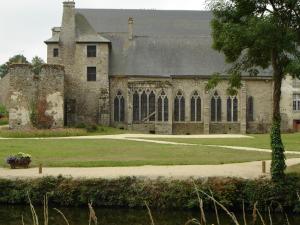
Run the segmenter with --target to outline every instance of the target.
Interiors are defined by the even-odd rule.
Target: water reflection
[[[100,225],[143,225],[150,224],[150,222],[146,209],[109,209],[95,209]],[[192,218],[199,218],[199,211],[179,211],[175,210],[161,211],[154,211],[152,212],[156,225],[184,225],[186,221]],[[19,206],[0,206],[0,225],[21,225],[21,216],[23,215],[25,224],[27,225],[32,224],[31,215],[29,207]],[[71,225],[84,225],[88,224],[88,208],[58,208],[64,213]],[[60,225],[65,224],[62,218],[49,206],[49,225]],[[284,217],[280,215],[274,215],[273,220],[273,225],[283,225],[287,223]],[[300,225],[300,216],[290,215],[290,225]],[[221,215],[221,219],[222,225],[230,225],[234,224],[230,220],[227,215]],[[215,220],[214,214],[207,214],[208,224],[217,224]],[[40,206],[37,210],[40,220],[40,224],[43,224],[42,209]],[[238,218],[242,221],[241,214]]]

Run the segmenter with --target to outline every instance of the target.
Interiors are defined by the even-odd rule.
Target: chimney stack
[[[129,17],[128,22],[128,36],[129,40],[133,40],[133,29],[134,19],[131,17]]]
[[[75,2],[73,1],[66,1],[64,2],[63,3],[63,15],[61,28],[60,35],[60,45],[62,52],[62,57],[66,68],[66,65],[73,65],[74,61],[73,63],[75,52],[76,36],[75,15]]]
[[[53,27],[52,30],[52,36],[58,35],[60,32],[60,27]]]

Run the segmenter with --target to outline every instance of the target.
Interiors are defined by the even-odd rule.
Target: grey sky
[[[62,11],[62,0],[21,0],[7,1],[1,0],[0,15],[1,15],[0,24],[1,31],[0,40],[0,65],[7,61],[10,57],[16,54],[23,54],[29,59],[36,55],[46,59],[46,47],[43,41],[49,38],[51,35],[50,29],[54,26],[59,26],[61,21]],[[129,8],[134,9],[163,9],[186,10],[201,10],[206,9],[205,4],[206,0],[152,0],[148,1],[142,0],[111,0],[107,1],[99,0],[76,0],[76,8],[120,8],[125,9]]]

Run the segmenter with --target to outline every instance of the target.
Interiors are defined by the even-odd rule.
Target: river
[[[151,223],[146,209],[116,209],[99,208],[95,209],[98,219],[98,225],[150,225]],[[190,219],[195,218],[199,218],[199,210],[163,210],[159,211],[153,210],[152,212],[155,224],[156,225],[183,225]],[[22,225],[21,218],[23,214],[25,225],[32,225],[32,221],[31,217],[30,208],[26,206],[6,206],[0,205],[0,225]],[[89,215],[88,208],[59,208],[65,215],[71,225],[88,225],[88,217]],[[59,214],[50,207],[49,208],[49,225],[66,225]],[[285,225],[285,219],[282,215],[278,214],[273,216],[273,225]],[[300,225],[300,215],[289,215],[290,225]],[[221,225],[231,225],[233,224],[226,214],[220,214]],[[206,214],[208,222],[207,224],[217,224],[213,212],[208,214]],[[42,208],[36,208],[40,218],[40,224],[44,224],[42,214]],[[242,215],[237,215],[242,225]],[[251,224],[249,216],[248,224]],[[269,221],[265,221],[269,224]],[[266,218],[268,218],[266,214]],[[260,225],[260,223],[256,224]]]

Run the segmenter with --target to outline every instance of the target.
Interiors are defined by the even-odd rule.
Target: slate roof
[[[211,48],[212,43],[210,22],[212,17],[212,13],[208,11],[179,11],[157,10],[88,9],[76,9],[76,20],[77,34],[80,39],[85,40],[86,38],[90,41],[96,37],[100,40],[111,42],[110,68],[110,75],[161,76],[167,77],[172,75],[185,76],[208,76],[216,72],[225,73],[229,65],[225,63],[224,56]],[[128,18],[133,16],[134,22],[133,26],[134,40],[128,41]],[[270,71],[264,70],[259,75],[269,75]]]

